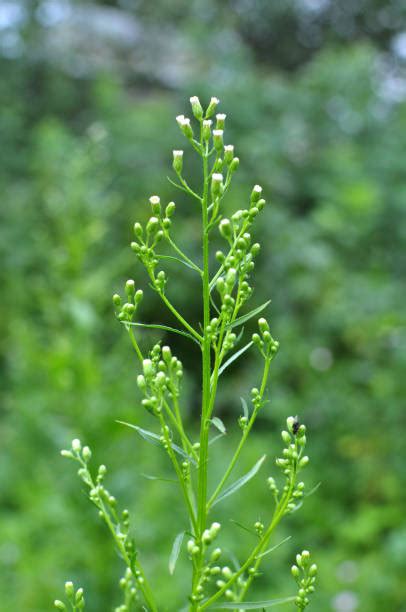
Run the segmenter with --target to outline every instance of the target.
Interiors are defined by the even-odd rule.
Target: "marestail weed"
[[[279,478],[269,477],[266,483],[274,506],[263,510],[266,521],[253,524],[257,537],[251,549],[234,569],[221,545],[221,524],[215,520],[215,504],[238,491],[257,474],[264,460],[260,459],[248,473],[232,482],[232,474],[266,399],[270,368],[280,345],[273,337],[267,320],[262,316],[257,320],[258,330],[246,344],[241,345],[241,332],[245,323],[263,313],[269,302],[247,311],[246,305],[252,294],[251,277],[261,246],[252,239],[251,229],[265,205],[261,186],[255,185],[250,194],[247,207],[237,211],[229,218],[223,217],[222,204],[239,164],[232,145],[223,143],[226,114],[216,114],[219,100],[213,96],[205,112],[196,96],[190,99],[197,130],[187,116],[179,115],[176,120],[182,133],[202,164],[202,184],[199,191],[193,190],[183,175],[183,150],[173,150],[174,186],[189,195],[201,217],[201,261],[193,261],[173,237],[172,222],[176,207],[174,201],[163,207],[157,194],[150,197],[151,216],[144,227],[136,221],[131,247],[136,257],[145,268],[153,289],[171,313],[178,326],[152,325],[168,335],[172,332],[181,334],[200,347],[202,380],[200,437],[198,441],[192,439],[183,414],[180,396],[183,371],[182,364],[167,345],[156,344],[145,355],[137,337],[140,327],[149,327],[137,320],[137,310],[144,294],[132,279],[126,282],[124,300],[117,294],[112,297],[117,317],[127,332],[139,362],[138,386],[143,396],[142,405],[155,419],[155,431],[148,431],[130,424],[143,438],[162,446],[171,461],[188,517],[185,532],[175,537],[168,570],[172,573],[182,546],[190,559],[190,589],[183,594],[185,611],[194,612],[216,609],[245,610],[263,610],[279,604],[289,604],[303,611],[307,606],[316,581],[317,567],[311,563],[308,550],[297,555],[291,573],[297,584],[297,593],[289,597],[259,601],[250,601],[262,561],[274,548],[269,548],[271,537],[279,523],[303,503],[305,485],[298,476],[310,459],[304,453],[306,442],[306,427],[290,415],[281,434],[284,447],[275,464],[282,474]],[[116,499],[104,485],[106,466],[100,465],[95,473],[90,469],[91,451],[76,438],[69,449],[61,453],[79,463],[78,475],[88,489],[89,497],[110,532],[126,570],[120,582],[124,601],[115,611],[147,610],[153,612],[171,608],[159,602],[159,584],[146,574],[132,534],[128,510],[119,511]],[[262,364],[262,374],[250,393],[250,402],[242,400],[242,413],[237,420],[240,438],[230,461],[214,490],[208,490],[209,452],[210,431],[213,427],[224,433],[224,424],[216,414],[216,398],[220,377],[227,367],[251,348],[257,352]],[[168,277],[162,265],[168,255],[159,255],[162,242],[174,252],[170,257],[201,278],[202,316],[200,326],[193,326],[173,302],[167,289]],[[78,611],[85,609],[84,589],[76,589],[71,581],[65,584],[65,603],[60,600],[54,602],[56,609]],[[213,233],[223,240],[224,247],[212,256]]]

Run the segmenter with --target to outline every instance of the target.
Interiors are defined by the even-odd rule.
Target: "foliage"
[[[91,522],[92,513],[56,455],[69,436],[94,440],[96,463],[110,456],[111,487],[137,517],[140,506],[148,508],[152,525],[137,530],[141,548],[157,551],[149,561],[149,572],[166,573],[172,542],[167,536],[167,524],[183,529],[173,509],[177,495],[163,458],[112,420],[132,421],[138,398],[134,375],[119,330],[113,330],[106,286],[116,291],[132,269],[132,260],[122,246],[128,237],[128,219],[146,215],[142,197],[153,181],[163,200],[169,201],[172,188],[165,180],[166,152],[177,133],[166,121],[191,89],[209,97],[215,88],[231,115],[229,130],[240,150],[247,151],[227,200],[230,211],[241,204],[239,187],[255,175],[271,198],[271,211],[265,210],[257,232],[269,256],[257,262],[255,304],[262,304],[272,292],[272,325],[283,345],[271,375],[272,405],[263,412],[238,476],[248,473],[266,448],[277,449],[276,431],[283,415],[297,413],[313,430],[308,480],[319,489],[297,516],[298,529],[280,528],[280,541],[292,536],[278,551],[278,560],[268,581],[258,578],[258,596],[265,599],[271,588],[288,592],[291,580],[279,572],[299,547],[312,546],[323,569],[312,609],[325,610],[351,604],[361,610],[403,609],[406,534],[403,525],[405,499],[404,442],[402,431],[405,356],[403,295],[405,223],[403,155],[406,114],[399,68],[380,49],[392,50],[391,32],[398,33],[402,19],[386,27],[384,46],[371,30],[361,30],[362,44],[348,36],[331,38],[323,23],[321,51],[308,53],[299,38],[281,22],[275,36],[291,42],[300,61],[294,73],[283,70],[286,60],[262,47],[259,66],[237,32],[237,21],[211,8],[203,15],[194,2],[165,14],[168,26],[149,38],[152,47],[184,33],[190,47],[175,47],[179,60],[187,56],[188,72],[164,87],[152,68],[174,75],[163,49],[149,73],[123,75],[106,67],[85,76],[61,70],[45,48],[28,46],[54,30],[31,22],[26,51],[1,57],[2,204],[0,230],[1,257],[2,437],[0,549],[0,599],[5,610],[46,610],[67,573],[87,589],[87,608],[98,611],[117,604],[116,582],[121,570],[102,529]],[[221,453],[213,445],[213,478],[218,479],[236,440],[229,426],[241,408],[232,398],[242,394],[257,367],[246,353],[224,372],[218,412],[227,429]],[[192,424],[199,409],[196,403],[198,377],[186,339],[171,336],[172,347],[184,364],[185,401]],[[183,194],[179,194],[175,234],[184,241],[186,252],[192,256],[197,228]],[[262,490],[251,483],[239,498],[240,513],[255,521],[248,507],[263,506]],[[182,285],[186,316],[193,321],[199,318],[195,287]],[[187,563],[180,557],[173,578],[161,588],[169,602],[173,587],[179,592]],[[159,301],[152,296],[147,310],[140,304],[142,320],[151,323],[158,321]],[[251,535],[235,524],[230,543],[238,536],[245,547]],[[222,520],[230,511],[231,498],[217,505]],[[142,340],[157,341],[162,334],[141,329]],[[373,19],[384,19],[396,2],[374,12]],[[172,275],[173,290],[180,295],[182,278]],[[168,499],[164,523],[153,518],[161,514],[163,499]],[[258,25],[256,2],[246,17]],[[148,430],[147,420],[136,413],[138,425]],[[149,2],[150,22],[159,23]],[[260,36],[255,24],[244,29]],[[130,453],[135,465],[124,465]],[[364,2],[365,19],[372,13]],[[150,479],[164,473],[166,481]],[[197,178],[196,166],[186,168]],[[80,511],[84,522],[73,521]],[[247,321],[246,333],[255,331]]]

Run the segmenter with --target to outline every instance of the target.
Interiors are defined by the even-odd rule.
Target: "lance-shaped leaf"
[[[263,455],[257,462],[250,471],[236,481],[231,485],[224,490],[222,494],[218,496],[216,500],[212,504],[213,506],[227,497],[233,494],[237,491],[248,482],[257,474],[263,463],[267,455]]]
[[[233,328],[244,323],[264,310],[271,302],[271,300],[269,300],[265,302],[265,303],[246,314],[239,317],[234,321],[227,326],[227,328]]]
[[[140,428],[139,426],[118,420],[117,422],[133,429],[144,439],[149,442],[157,446],[162,446],[160,436],[150,431]],[[194,458],[173,442],[169,442],[173,451],[177,453],[181,456],[185,458],[196,466],[196,462]]]
[[[226,434],[226,428],[222,420],[218,417],[212,417],[210,420],[211,423],[219,430],[221,434]]]
[[[227,602],[222,604],[218,604],[213,607],[211,607],[208,609],[219,610],[227,609],[234,610],[257,610],[269,608],[277,605],[294,602],[296,597],[293,596],[289,597],[269,600],[265,600],[256,602]]]
[[[190,339],[194,342],[200,346],[199,342],[192,335],[187,332],[168,326],[160,324],[148,324],[133,322],[124,321],[123,324],[126,326],[132,326],[144,328],[158,329],[160,330],[167,331],[181,335]]]
[[[228,366],[236,360],[246,351],[254,344],[251,340],[249,343],[236,352],[220,367],[218,375],[220,376],[225,370]]]
[[[171,575],[174,573],[176,565],[185,533],[184,531],[177,534],[174,540],[171,552],[169,559],[169,572]]]

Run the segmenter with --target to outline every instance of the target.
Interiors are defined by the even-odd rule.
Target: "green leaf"
[[[250,341],[250,342],[235,353],[220,367],[218,375],[220,376],[228,366],[236,360],[247,350],[253,345],[253,341]]]
[[[261,558],[269,554],[275,550],[280,546],[286,542],[291,539],[292,536],[288,536],[283,540],[266,551],[256,556],[256,560],[257,559]]]
[[[161,477],[155,476],[143,473],[139,474],[144,478],[149,480],[164,481],[162,482],[176,483],[177,485],[178,481],[174,479],[172,479]]]
[[[147,324],[139,323],[124,321],[123,324],[126,325],[138,327],[157,329],[174,333],[184,336],[190,339],[200,346],[200,344],[192,335],[187,332],[168,326],[160,324]]]
[[[157,258],[159,259],[172,260],[182,264],[191,269],[195,271],[197,270],[197,267],[190,265],[187,261],[177,257],[168,255],[158,255]]]
[[[221,495],[219,495],[212,505],[214,506],[219,502],[223,500],[234,493],[238,490],[248,482],[257,474],[263,463],[267,455],[263,455],[257,462],[249,472],[240,478],[227,488],[223,492]]]
[[[243,413],[244,417],[248,419],[249,417],[249,412],[246,400],[242,397],[240,397],[241,402],[243,410]]]
[[[226,434],[226,428],[223,422],[220,418],[216,417],[213,417],[210,421],[220,432],[222,434]]]
[[[215,609],[220,610],[224,609],[237,610],[254,610],[265,609],[274,606],[287,603],[292,603],[295,599],[294,595],[291,597],[268,600],[266,600],[255,602],[243,602],[239,603],[235,602],[229,602],[215,605],[214,607],[210,607],[209,609]]]
[[[185,532],[178,533],[174,540],[171,552],[169,559],[169,574],[173,575],[179,555]]]
[[[233,322],[228,325],[227,328],[233,328],[244,323],[264,310],[271,302],[271,300],[268,300],[268,301],[246,314],[239,317]]]
[[[118,420],[117,422],[137,431],[142,438],[151,443],[157,446],[162,446],[159,435],[144,429],[140,428],[139,426]],[[171,447],[176,453],[192,462],[195,466],[196,464],[195,459],[181,448],[175,444],[176,443],[171,442]]]

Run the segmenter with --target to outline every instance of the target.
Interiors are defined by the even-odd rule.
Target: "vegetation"
[[[292,579],[283,571],[299,549],[314,549],[321,570],[312,610],[403,610],[406,537],[403,521],[405,500],[404,441],[402,430],[404,383],[404,198],[403,159],[406,112],[402,83],[402,55],[394,53],[400,35],[402,3],[390,2],[380,11],[364,2],[364,19],[349,18],[349,2],[322,20],[297,4],[273,31],[278,56],[265,49],[269,36],[258,29],[265,20],[258,7],[277,3],[257,3],[246,13],[242,3],[208,2],[203,16],[200,2],[174,3],[173,11],[156,3],[139,2],[134,14],[151,41],[135,62],[107,63],[83,66],[78,59],[102,56],[68,46],[60,57],[43,44],[60,25],[44,25],[36,16],[39,3],[31,3],[16,40],[2,29],[1,63],[2,201],[0,232],[1,251],[2,439],[0,549],[0,600],[5,610],[47,610],[67,576],[87,591],[87,610],[108,610],[119,604],[120,562],[58,451],[73,437],[92,442],[95,465],[109,459],[109,487],[131,512],[140,549],[154,552],[145,560],[148,576],[163,577],[159,585],[164,600],[171,601],[172,592],[186,592],[189,561],[180,555],[174,576],[166,581],[173,534],[185,528],[176,510],[176,485],[144,477],[163,475],[172,478],[165,456],[114,421],[136,422],[142,429],[150,429],[149,415],[134,411],[141,400],[130,350],[118,326],[114,327],[109,292],[117,291],[133,272],[133,257],[123,246],[130,238],[128,219],[148,220],[143,198],[153,185],[165,203],[174,195],[167,180],[167,152],[178,137],[176,124],[168,127],[167,118],[182,109],[184,97],[195,91],[205,100],[215,91],[229,114],[229,136],[242,152],[241,165],[225,201],[225,217],[241,206],[247,183],[254,177],[270,197],[256,231],[266,256],[257,259],[255,304],[263,304],[271,293],[270,313],[273,331],[283,347],[270,372],[270,405],[260,416],[235,478],[245,475],[265,451],[269,456],[280,446],[278,428],[287,414],[298,415],[311,431],[308,489],[322,483],[296,516],[279,527],[277,542],[292,537],[273,554],[272,570],[256,581],[257,599],[291,591]],[[217,483],[237,442],[232,426],[241,409],[234,399],[245,394],[255,376],[259,361],[248,353],[225,372],[218,399],[218,414],[228,429],[220,450],[213,445],[212,480]],[[234,503],[250,525],[258,519],[252,509],[266,506],[268,499],[258,477],[218,507],[226,549],[238,538],[248,548],[250,535],[227,521]],[[200,371],[195,371],[187,338],[172,336],[171,348],[184,365],[183,395],[188,426],[197,428]],[[185,194],[179,194],[174,235],[191,258],[196,258],[197,220]],[[197,321],[201,311],[194,285],[185,283],[185,276],[171,274],[172,289],[182,300],[186,320]],[[151,294],[147,307],[140,303],[140,319],[150,324],[163,319],[159,296]],[[314,34],[314,22],[322,36],[309,53],[293,23]],[[170,338],[147,328],[139,331],[141,349]],[[198,165],[185,162],[191,185],[198,185]],[[364,28],[369,12],[381,28]],[[150,521],[141,525],[142,510],[147,507]],[[246,335],[256,331],[252,321],[246,324]],[[296,49],[295,62],[288,60],[289,48]],[[170,313],[161,323],[173,327]]]

